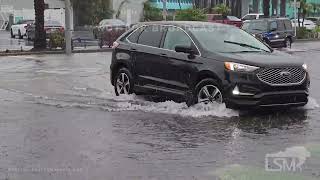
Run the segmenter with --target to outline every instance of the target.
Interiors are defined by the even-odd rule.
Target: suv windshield
[[[268,31],[268,25],[267,21],[251,21],[247,22],[244,22],[243,27],[242,25],[242,29],[248,32],[264,32]]]
[[[227,26],[221,27],[209,26],[211,27],[195,27],[189,29],[199,42],[202,46],[202,47],[211,52],[229,53],[246,52],[272,52],[269,48],[254,37],[246,32],[240,29]]]

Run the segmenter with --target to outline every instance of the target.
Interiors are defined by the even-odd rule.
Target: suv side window
[[[160,44],[164,30],[164,29],[159,26],[149,26],[145,28],[141,34],[138,39],[138,44],[150,46],[155,47],[160,47]]]
[[[175,47],[178,45],[182,46],[191,47],[192,45],[192,41],[188,35],[185,32],[178,28],[174,27],[169,27],[167,31],[166,36],[164,42],[163,48],[166,49],[171,50],[175,50]]]
[[[270,24],[270,30],[278,30],[278,26],[276,21],[272,21]]]
[[[140,27],[134,31],[128,38],[129,41],[133,43],[137,43],[138,39],[140,35],[143,31],[145,27]]]
[[[285,29],[284,21],[280,20],[281,21],[277,21],[278,30],[280,31],[284,31]]]
[[[290,20],[286,20],[284,21],[286,30],[292,30],[292,24]]]

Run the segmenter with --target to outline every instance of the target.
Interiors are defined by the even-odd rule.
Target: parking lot
[[[222,105],[197,105],[189,108],[185,103],[163,101],[158,98],[133,95],[129,96],[115,97],[109,81],[109,67],[112,53],[76,54],[70,57],[63,55],[52,55],[9,57],[0,57],[0,179],[31,179],[35,180],[52,179],[72,179],[76,180],[103,179],[153,179],[157,180],[180,179],[186,180],[205,179],[272,179],[277,180],[294,179],[315,180],[320,178],[320,124],[319,117],[320,87],[319,70],[320,42],[301,42],[294,44],[293,49],[280,49],[297,57],[308,63],[311,76],[311,96],[306,107],[297,109],[266,112],[262,111],[246,112],[227,109]],[[271,172],[265,170],[266,155],[286,151],[302,150],[310,153],[300,171],[290,172]],[[24,40],[12,39],[7,38],[7,44],[1,37],[1,46],[19,47],[28,48]]]

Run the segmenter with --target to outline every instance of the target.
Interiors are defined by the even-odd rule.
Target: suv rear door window
[[[285,29],[284,21],[282,20],[278,21],[277,20],[277,24],[278,28],[276,28],[280,31],[284,31]]]
[[[292,24],[290,20],[286,20],[284,21],[286,29],[287,30],[292,30]]]
[[[276,21],[272,21],[270,24],[270,30],[278,30],[278,26]]]
[[[134,31],[127,39],[132,43],[137,43],[138,39],[140,35],[144,29],[146,27],[140,27]]]
[[[175,47],[179,45],[179,46],[183,46],[190,47],[192,46],[192,42],[190,38],[185,32],[178,28],[174,27],[169,27],[167,32],[166,35],[163,47],[165,49],[171,50],[175,50]]]
[[[165,29],[160,26],[149,26],[145,28],[141,34],[138,39],[138,44],[145,45],[153,47],[160,47],[160,44],[164,30]]]

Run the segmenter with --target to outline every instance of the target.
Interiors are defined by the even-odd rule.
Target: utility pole
[[[297,0],[294,0],[294,14],[295,28],[295,38],[297,35],[297,27],[299,24],[299,20],[297,18]]]
[[[167,0],[162,0],[163,4],[163,17],[164,21],[167,21]]]
[[[70,0],[65,0],[65,44],[66,42],[65,50],[67,55],[71,55],[72,54],[72,50],[71,35],[72,37],[71,32],[71,5]]]

